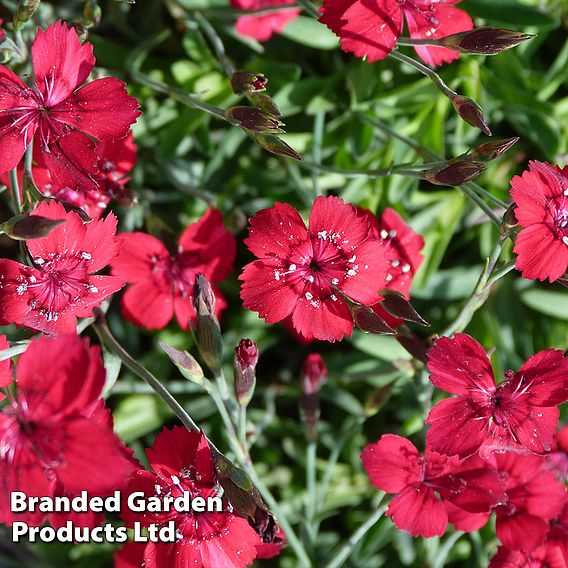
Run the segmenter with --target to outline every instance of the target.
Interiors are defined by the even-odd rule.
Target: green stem
[[[498,227],[500,227],[502,223],[502,219],[472,190],[466,185],[462,185],[457,187],[470,199],[481,208],[493,223]]]
[[[316,7],[308,0],[296,0],[296,5],[301,8],[310,16],[316,19],[318,19],[321,15]]]
[[[412,67],[429,78],[440,92],[450,99],[452,99],[458,94],[449,88],[437,73],[430,68],[408,56],[405,55],[397,51],[392,51],[388,56],[403,62]]]
[[[15,168],[9,172],[10,184],[11,195],[14,212],[17,215],[21,213],[21,206],[20,191],[18,179],[18,175],[17,168]]]
[[[325,111],[321,111],[315,114],[313,133],[313,144],[312,157],[314,164],[317,168],[321,163],[322,153],[322,142],[325,123]],[[312,169],[312,181],[315,195],[319,196],[323,195],[319,182],[319,178],[316,169]]]
[[[236,70],[235,66],[230,58],[227,56],[223,42],[213,27],[203,16],[200,12],[194,12],[193,16],[199,25],[201,29],[212,45],[215,55],[222,67],[225,74],[230,78]]]
[[[442,38],[415,38],[399,37],[397,41],[397,45],[406,46],[414,46],[418,45],[433,46],[443,46]]]
[[[292,547],[299,561],[299,565],[303,568],[311,568],[312,564],[308,556],[304,547],[289,523],[286,516],[278,503],[273,496],[269,489],[258,475],[252,463],[244,464],[246,470],[255,486],[257,487],[270,509],[276,516],[279,523],[284,531],[287,539],[287,543]]]
[[[445,541],[443,545],[436,554],[436,559],[433,568],[443,568],[443,567],[448,556],[455,544],[465,533],[458,531],[453,534]]]
[[[198,109],[223,120],[229,122],[225,115],[224,110],[220,108],[201,101],[197,96],[187,93],[182,90],[154,80],[136,69],[131,69],[130,74],[133,80],[152,89],[157,92],[163,93],[187,106]]]
[[[308,533],[313,544],[315,538],[314,525],[315,514],[318,501],[317,478],[316,466],[317,448],[317,441],[308,441],[306,448],[306,488],[307,492],[306,513],[306,524]]]
[[[112,334],[106,322],[101,315],[93,326],[100,340],[113,352],[114,352],[129,369],[145,381],[173,411],[187,429],[199,432],[198,426],[183,408],[153,374],[135,360],[120,344]]]
[[[353,534],[342,548],[335,554],[330,562],[326,566],[326,568],[340,568],[352,553],[355,547],[365,535],[378,521],[383,515],[387,508],[387,506],[382,506],[372,513],[369,517]],[[384,497],[385,493],[381,491],[381,501]]]
[[[473,292],[453,323],[448,326],[440,335],[443,336],[449,336],[456,332],[464,329],[468,324],[476,311],[484,304],[488,297],[491,288],[498,278],[489,279],[500,256],[504,244],[509,235],[505,234],[500,236],[490,257],[487,259],[485,267],[481,274]],[[507,270],[502,272],[499,277],[501,277],[513,268],[513,266]]]

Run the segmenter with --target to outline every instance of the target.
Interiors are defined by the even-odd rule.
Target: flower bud
[[[300,404],[307,427],[307,437],[309,441],[315,441],[317,436],[317,421],[319,417],[319,390],[324,383],[327,377],[327,368],[320,354],[312,353],[306,359],[302,367],[301,392]]]
[[[66,221],[63,219],[53,219],[47,218],[37,215],[18,215],[1,224],[0,225],[0,232],[5,234],[9,237],[16,240],[28,240],[41,238],[45,237],[54,229]]]
[[[230,80],[233,91],[237,94],[248,93],[258,93],[266,90],[266,85],[268,81],[264,74],[247,71],[237,71],[231,76]]]
[[[442,165],[424,172],[424,179],[435,185],[448,186],[458,186],[467,182],[473,179],[482,173],[486,168],[484,163],[474,161],[466,157],[461,157],[449,161]]]
[[[471,155],[471,159],[475,161],[481,161],[485,162],[493,160],[499,157],[508,151],[519,139],[519,137],[514,137],[506,139],[483,144],[474,149]]]
[[[480,130],[488,136],[492,135],[491,131],[485,119],[482,108],[473,100],[462,95],[455,94],[450,99],[456,111],[463,120],[470,125]]]
[[[502,223],[500,229],[501,235],[514,235],[514,230],[518,223],[515,212],[517,205],[514,203],[509,206],[509,207],[504,214],[502,219]]]
[[[242,339],[235,350],[234,361],[234,379],[235,393],[237,401],[241,406],[246,407],[250,401],[254,392],[256,381],[256,367],[259,356],[258,347],[254,342],[249,339]]]
[[[17,30],[27,21],[32,17],[38,8],[40,4],[40,0],[20,0],[17,7],[15,15],[13,21],[14,28]]]
[[[505,50],[516,46],[523,42],[533,38],[533,35],[522,33],[512,30],[488,27],[479,27],[463,32],[458,33],[442,38],[440,42],[442,46],[463,53],[486,55],[493,55]]]
[[[269,114],[275,117],[280,117],[281,113],[278,107],[275,102],[271,97],[266,94],[262,93],[252,93],[247,95],[247,97],[252,104],[256,107]]]
[[[205,379],[203,371],[201,367],[193,357],[188,352],[184,351],[178,350],[162,342],[158,342],[160,346],[180,371],[183,376],[192,382],[196,384],[202,385]]]
[[[283,133],[284,131],[281,127],[285,125],[275,116],[258,108],[242,106],[229,108],[225,113],[226,118],[232,123],[252,132],[259,133]]]
[[[221,364],[223,346],[221,333],[219,323],[215,311],[216,300],[210,284],[203,274],[198,274],[195,279],[194,290],[193,305],[197,316],[194,331],[196,343],[201,356],[209,368],[214,371],[220,368]]]
[[[299,154],[285,142],[278,137],[272,134],[260,134],[252,133],[252,137],[257,144],[265,150],[273,154],[294,159],[298,161],[303,161],[303,157]]]
[[[99,24],[101,20],[102,16],[102,11],[96,0],[89,0],[85,5],[83,9],[83,14],[86,21],[91,25],[95,26]]]

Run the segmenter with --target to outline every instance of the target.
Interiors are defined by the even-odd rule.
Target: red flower
[[[43,512],[11,513],[9,505],[10,491],[23,491],[29,496],[44,496],[51,497],[65,493],[73,495],[85,490],[94,495],[106,495],[123,486],[134,469],[129,454],[113,431],[110,415],[105,409],[101,394],[106,379],[99,347],[90,347],[88,342],[72,334],[55,338],[42,337],[32,341],[16,364],[16,396],[0,415],[0,522],[10,524],[17,520],[36,526],[41,525],[47,516]]]
[[[261,42],[268,41],[274,33],[279,34],[289,23],[297,18],[301,11],[296,8],[288,8],[280,11],[272,11],[265,14],[240,16],[237,20],[235,27],[237,32],[244,36],[249,37]],[[250,10],[261,9],[281,5],[286,6],[295,4],[288,0],[231,0],[231,5],[237,9]]]
[[[435,386],[458,396],[442,400],[430,412],[425,423],[431,425],[427,435],[427,444],[436,451],[450,455],[468,456],[478,451],[484,442],[486,451],[508,447],[542,454],[549,450],[559,416],[557,405],[568,400],[568,360],[562,351],[552,349],[539,352],[527,360],[517,373],[510,371],[505,372],[506,380],[497,386],[490,362],[482,346],[467,334],[456,334],[453,339],[443,337],[438,339],[428,354],[429,361],[430,379]]]
[[[144,565],[144,555],[146,544],[142,542],[128,542],[115,553],[114,558],[114,568],[139,568]]]
[[[560,480],[564,481],[568,481],[568,425],[564,425],[563,427],[559,428],[553,441],[552,449],[551,453],[546,455],[545,458],[547,466],[550,470],[556,473]]]
[[[381,240],[389,266],[387,275],[385,288],[391,290],[399,292],[409,299],[412,282],[414,276],[424,259],[420,251],[424,246],[424,239],[409,226],[395,210],[388,208],[384,210],[379,221],[369,210],[360,208],[359,212],[368,218],[374,236]],[[400,325],[403,321],[384,310],[379,302],[371,308],[392,327]]]
[[[555,281],[565,273],[568,267],[568,178],[565,171],[537,161],[530,161],[528,171],[523,172],[522,176],[515,176],[511,181],[511,194],[516,204],[515,215],[522,229],[517,238],[514,249],[517,255],[516,268],[521,271],[523,278]]]
[[[546,544],[532,551],[516,550],[512,550],[505,547],[499,547],[497,553],[491,560],[489,568],[566,568],[566,564],[558,547],[550,547]]]
[[[0,172],[4,173],[16,167],[38,130],[43,159],[52,179],[61,187],[67,186],[72,189],[97,190],[99,186],[95,178],[99,171],[94,144],[90,137],[100,140],[112,140],[124,137],[139,114],[136,100],[128,95],[123,82],[115,78],[98,79],[81,87],[94,66],[93,46],[88,43],[81,45],[77,33],[59,20],[44,32],[39,30],[31,50],[36,83],[30,88],[8,68],[0,66]]]
[[[9,357],[8,359],[0,360],[0,388],[7,387],[12,381],[12,372],[11,374],[12,366],[11,360]],[[11,348],[7,340],[5,334],[0,337],[0,351],[2,351]],[[5,398],[4,394],[0,393],[0,401]]]
[[[75,333],[77,317],[90,317],[94,307],[124,286],[124,280],[113,276],[104,276],[93,274],[104,268],[117,253],[119,246],[115,236],[117,218],[111,213],[104,219],[84,224],[75,212],[67,212],[59,202],[40,202],[33,213],[51,219],[64,219],[64,223],[54,229],[44,238],[27,241],[27,247],[36,268],[6,259],[0,259],[0,325],[17,323],[48,334]]]
[[[284,534],[281,529],[278,529],[275,536],[273,541],[268,543],[262,542],[256,546],[257,555],[256,559],[268,559],[273,558],[279,555],[286,544],[286,539]]]
[[[365,57],[371,62],[383,59],[393,50],[402,31],[405,16],[411,38],[417,39],[442,37],[473,28],[473,22],[467,13],[452,6],[458,1],[454,0],[376,0],[372,2],[361,0],[324,0],[321,21],[339,36],[343,51],[353,52],[357,57]],[[415,51],[428,65],[435,66],[459,58],[459,53],[445,48],[425,46],[415,46]]]
[[[156,513],[135,513],[123,507],[122,517],[130,527],[137,520],[145,526],[175,521],[177,543],[148,543],[144,553],[145,568],[162,568],[172,566],[191,566],[197,568],[239,568],[251,564],[256,555],[256,547],[259,543],[259,537],[246,520],[227,511],[198,513],[173,511]],[[180,427],[175,427],[171,430],[163,429],[156,439],[153,448],[146,451],[153,472],[139,469],[131,478],[126,494],[136,491],[143,492],[146,497],[165,496],[179,497],[188,491],[192,499],[199,497],[207,498],[217,496],[219,485],[210,448],[203,433],[190,432]]]
[[[201,272],[210,282],[218,282],[226,278],[231,270],[236,251],[236,244],[233,235],[224,228],[221,213],[210,209],[195,223],[188,226],[180,237],[177,254],[171,255],[163,243],[151,235],[139,232],[120,234],[119,238],[123,245],[117,258],[112,261],[112,274],[123,277],[132,285],[126,291],[122,299],[122,310],[125,317],[137,325],[150,329],[160,329],[166,326],[175,313],[179,326],[188,330],[190,320],[194,321],[196,316],[192,303],[194,279]],[[216,309],[219,314],[226,304],[220,292],[216,291]]]
[[[496,454],[491,458],[497,470],[501,472],[505,480],[505,502],[496,508],[496,535],[506,548],[530,551],[535,550],[544,543],[549,529],[549,522],[560,514],[566,499],[564,486],[556,480],[554,475],[543,468],[544,460],[542,456],[520,454],[512,452]]]
[[[423,458],[410,440],[392,434],[382,435],[378,442],[366,446],[361,456],[364,467],[373,484],[380,489],[388,493],[397,494],[390,503],[387,512],[397,527],[408,532],[413,536],[422,536],[427,538],[444,535],[448,521],[448,513],[445,506],[446,499],[458,508],[470,513],[487,514],[503,497],[502,483],[497,472],[489,468],[479,459],[461,461],[457,458],[441,455],[427,449]]]
[[[309,339],[340,340],[345,334],[350,335],[354,326],[349,307],[338,293],[337,289],[356,302],[372,306],[379,298],[378,291],[384,287],[387,263],[381,242],[372,236],[367,220],[358,216],[354,207],[335,197],[317,197],[310,215],[308,230],[297,211],[289,205],[276,203],[274,207],[259,211],[250,221],[249,236],[245,241],[248,247],[259,259],[247,265],[238,279],[243,281],[241,296],[245,307],[257,312],[268,323],[280,322],[290,315],[295,330]]]

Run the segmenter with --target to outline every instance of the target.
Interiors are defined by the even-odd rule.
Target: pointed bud
[[[231,76],[230,80],[233,91],[237,94],[250,93],[258,93],[266,90],[266,85],[268,81],[264,74],[247,71],[237,71]]]
[[[258,108],[252,107],[238,106],[227,109],[225,113],[226,118],[232,123],[249,131],[257,133],[282,133],[285,131],[281,128],[284,124],[277,117]]]
[[[192,382],[200,385],[203,384],[204,378],[204,374],[202,368],[192,356],[188,352],[179,350],[159,341],[160,346],[179,370],[183,376]]]
[[[260,134],[252,133],[252,137],[258,145],[267,151],[276,155],[285,157],[289,157],[298,161],[303,161],[303,157],[299,154],[285,142],[278,137],[272,134]]]
[[[258,346],[254,342],[249,339],[242,339],[235,350],[234,361],[234,382],[236,398],[239,405],[246,407],[250,401],[253,395],[256,383],[256,367],[259,356]]]
[[[500,230],[501,235],[514,235],[514,230],[518,223],[515,212],[517,206],[514,202],[506,211],[503,216],[501,225]]]
[[[388,312],[398,318],[424,326],[429,327],[430,325],[416,310],[405,296],[399,292],[394,290],[384,290],[380,293],[383,297],[381,304]]]
[[[464,53],[487,55],[493,55],[516,46],[535,37],[532,35],[519,32],[512,30],[487,27],[479,27],[467,31],[454,34],[440,39],[440,45],[459,52]]]
[[[201,356],[209,368],[214,371],[218,370],[221,366],[223,345],[219,323],[215,313],[215,308],[216,300],[210,284],[203,274],[198,274],[195,279],[194,290],[193,305],[197,316],[194,331],[196,343]]]
[[[367,306],[356,304],[352,304],[348,303],[354,322],[360,330],[366,333],[371,333],[379,335],[393,335],[397,332],[392,328],[370,308]]]
[[[327,368],[321,356],[317,353],[310,353],[304,362],[302,367],[301,394],[300,403],[305,421],[307,426],[307,437],[309,441],[315,441],[317,434],[317,421],[319,417],[319,390],[324,383],[327,377]]]
[[[450,160],[441,166],[423,172],[424,179],[435,185],[448,186],[458,186],[467,182],[475,178],[483,172],[486,168],[485,163],[473,161],[466,157],[461,157],[453,160]]]
[[[473,161],[480,161],[485,162],[493,160],[499,157],[508,151],[519,139],[519,137],[513,137],[507,139],[486,143],[479,146],[473,150],[470,156]]]
[[[27,21],[32,17],[38,8],[40,4],[40,0],[20,0],[17,7],[16,13],[13,20],[13,25],[16,30],[18,29]]]
[[[456,111],[463,120],[470,125],[480,130],[488,136],[492,135],[491,131],[486,121],[482,108],[473,100],[468,97],[456,94],[450,98],[450,99]]]
[[[54,229],[66,221],[63,219],[54,220],[37,215],[18,215],[1,224],[0,225],[0,231],[13,239],[22,241],[47,237],[46,236]]]
[[[254,93],[247,95],[247,97],[251,103],[257,107],[273,116],[278,117],[282,115],[278,107],[274,101],[271,97],[263,93]]]

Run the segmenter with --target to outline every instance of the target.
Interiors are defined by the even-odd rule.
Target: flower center
[[[550,215],[549,225],[558,239],[568,246],[568,189],[566,189],[563,195],[554,198],[549,201],[547,205],[547,208]]]

